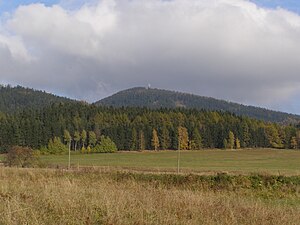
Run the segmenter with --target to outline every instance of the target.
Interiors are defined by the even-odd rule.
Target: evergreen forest
[[[275,123],[258,120],[243,116],[237,116],[232,113],[220,111],[209,111],[183,108],[171,109],[128,108],[124,107],[117,108],[91,105],[78,102],[67,102],[63,103],[56,103],[40,108],[28,108],[11,113],[0,113],[0,145],[4,151],[11,146],[26,146],[36,149],[47,148],[57,141],[65,145],[69,144],[70,148],[75,151],[81,150],[85,151],[89,148],[94,148],[101,139],[118,150],[172,150],[181,149],[224,148],[255,148],[260,147],[285,148],[289,149],[298,148],[300,143],[300,132],[296,125],[282,125]],[[99,152],[102,148],[98,146]]]

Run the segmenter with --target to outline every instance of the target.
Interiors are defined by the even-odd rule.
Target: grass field
[[[121,152],[113,154],[92,154],[88,155],[72,154],[72,163],[76,169],[71,170],[44,168],[28,169],[0,167],[0,224],[14,225],[23,224],[43,225],[50,224],[105,224],[109,225],[146,224],[187,224],[191,225],[206,224],[231,225],[250,224],[299,224],[300,218],[300,176],[282,176],[284,175],[300,175],[300,151],[262,149],[250,150],[229,151],[219,150],[186,151],[181,153],[181,162],[184,174],[179,175],[167,173],[146,173],[142,171],[175,172],[177,163],[177,152],[173,151],[149,152]],[[53,156],[41,156],[42,163],[56,167],[66,166],[68,161],[68,155]],[[233,174],[217,173],[227,171]],[[195,171],[201,174],[188,174]],[[78,164],[83,168],[76,168]]]
[[[25,224],[39,225],[54,224],[89,224],[125,225],[130,224],[164,224],[168,225],[183,224],[195,225],[202,224],[226,224],[230,225],[249,224],[265,225],[278,224],[299,224],[300,218],[300,177],[242,176],[219,175],[215,176],[146,174],[110,172],[103,173],[92,169],[87,170],[71,171],[51,169],[28,169],[0,168],[0,224],[14,225]]]
[[[208,171],[217,172],[221,171],[225,172],[244,173],[266,172],[267,173],[277,174],[300,175],[300,151],[265,149],[252,149],[250,150],[234,150],[230,151],[218,150],[184,151],[181,152],[181,157],[180,164],[183,172],[203,172]],[[73,166],[91,166],[112,167],[116,167],[148,171],[176,171],[177,163],[177,151],[148,152],[122,152],[111,154],[88,154],[84,155],[78,154],[73,154],[71,158],[71,162]],[[42,156],[42,161],[47,164],[56,165],[62,165],[66,166],[68,162],[68,155],[50,155],[48,156]]]

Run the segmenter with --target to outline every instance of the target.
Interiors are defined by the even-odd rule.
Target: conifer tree
[[[189,147],[189,140],[187,128],[180,126],[178,128],[178,149],[183,150],[187,150]]]
[[[235,139],[234,135],[232,131],[229,131],[228,144],[228,148],[233,149],[235,145]]]
[[[249,127],[247,123],[243,121],[242,124],[242,147],[248,147],[249,145],[250,140]]]
[[[153,128],[152,135],[152,139],[151,141],[152,147],[155,151],[158,150],[159,146],[159,139],[157,133],[158,132],[154,129]]]
[[[166,126],[164,125],[161,132],[161,139],[160,137],[161,148],[165,150],[165,149],[169,149],[170,147],[170,137],[169,132]]]
[[[277,148],[282,148],[283,146],[282,141],[280,137],[279,132],[275,125],[273,124],[267,124],[269,125],[265,126],[265,133],[267,137],[270,147]]]
[[[241,147],[240,141],[237,137],[235,140],[235,147],[236,149],[240,149]]]
[[[224,139],[223,141],[223,145],[224,149],[228,149],[228,143],[227,139]]]
[[[190,149],[193,150],[198,150],[202,148],[203,148],[202,138],[198,129],[196,127],[193,131],[192,136],[190,143],[191,143],[190,145]]]
[[[130,146],[130,150],[136,150],[137,148],[137,133],[135,128],[133,128],[131,133],[132,133],[131,139],[130,143],[131,142]]]
[[[145,150],[145,138],[143,130],[140,130],[139,135],[139,150]]]

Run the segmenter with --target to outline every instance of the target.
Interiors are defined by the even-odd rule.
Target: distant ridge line
[[[145,107],[154,109],[161,108],[176,108],[197,109],[201,109],[211,111],[225,111],[233,113],[240,116],[246,116],[257,119],[266,121],[289,124],[292,123],[299,123],[300,119],[300,115],[292,114],[249,105],[245,105],[228,101],[205,96],[199,96],[194,94],[184,93],[176,91],[172,91],[161,89],[145,87],[135,87],[129,89],[123,90],[99,101],[95,102],[95,105],[100,106],[125,107]]]

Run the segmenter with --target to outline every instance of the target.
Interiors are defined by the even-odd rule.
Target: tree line
[[[300,136],[299,127],[292,125],[281,125],[235,115],[231,113],[219,111],[210,112],[210,111],[187,109],[163,109],[99,107],[81,103],[59,103],[40,109],[27,109],[11,114],[1,114],[0,119],[0,146],[4,150],[11,146],[27,146],[36,149],[48,147],[55,138],[66,144],[65,132],[69,132],[71,149],[75,151],[90,147],[94,147],[101,142],[101,137],[109,138],[119,150],[147,150],[174,149],[231,148],[247,148],[266,147],[291,149],[300,147]]]

